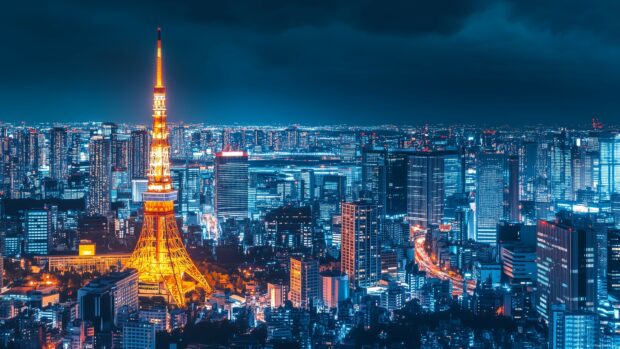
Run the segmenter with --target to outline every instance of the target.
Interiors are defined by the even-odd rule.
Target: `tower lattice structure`
[[[178,306],[185,306],[185,294],[188,289],[184,284],[183,278],[186,274],[209,293],[211,288],[203,275],[191,259],[180,236],[174,212],[174,206],[173,201],[177,199],[177,191],[173,190],[170,172],[170,162],[169,158],[170,150],[166,120],[166,96],[162,73],[162,57],[161,30],[158,28],[156,79],[154,90],[152,139],[149,156],[148,188],[143,194],[144,208],[144,217],[142,229],[137,244],[126,267],[138,269],[140,283],[159,288],[164,287]]]

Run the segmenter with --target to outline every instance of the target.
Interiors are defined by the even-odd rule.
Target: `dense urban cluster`
[[[620,136],[614,129],[601,127],[563,128],[540,127],[487,129],[462,125],[411,127],[219,126],[172,124],[169,131],[172,187],[179,193],[173,204],[183,244],[213,290],[194,287],[185,296],[187,307],[179,306],[164,295],[141,290],[137,271],[126,267],[143,225],[143,193],[147,191],[150,135],[147,126],[90,122],[69,124],[0,124],[0,168],[3,275],[0,299],[0,346],[18,348],[196,348],[224,346],[238,348],[303,348],[381,346],[408,348],[480,347],[555,348],[591,347],[612,348],[620,346],[620,187]]]

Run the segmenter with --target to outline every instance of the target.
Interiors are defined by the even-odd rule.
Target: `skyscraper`
[[[445,193],[444,179],[444,154],[440,152],[417,152],[409,157],[408,186],[408,213],[410,225],[426,228],[432,225],[440,225],[443,217]]]
[[[92,216],[98,215],[103,216],[110,214],[111,210],[112,168],[111,155],[111,141],[100,136],[92,136],[89,146],[89,166],[90,170],[89,183],[89,188],[87,206],[88,214]]]
[[[452,195],[463,193],[464,189],[463,157],[458,151],[443,151],[444,167],[444,195],[446,202]]]
[[[290,285],[289,298],[294,307],[305,308],[310,308],[311,305],[315,305],[320,296],[319,281],[319,265],[318,260],[310,258],[298,257],[290,257]]]
[[[572,151],[565,134],[563,133],[553,139],[549,154],[550,158],[549,171],[551,196],[553,200],[574,200],[574,194],[572,186],[573,182],[572,177]]]
[[[247,153],[240,151],[223,151],[216,154],[215,163],[215,210],[218,219],[223,220],[229,218],[240,219],[244,219],[248,217],[248,187],[249,183],[248,170],[248,157]]]
[[[301,200],[305,202],[309,202],[313,200],[315,196],[315,175],[313,170],[309,169],[303,169],[300,174],[301,180]]]
[[[498,222],[504,217],[504,181],[505,159],[504,154],[483,152],[479,154],[477,161],[476,202],[476,241],[483,243],[492,244],[496,244],[496,229]]]
[[[266,213],[264,220],[268,243],[273,246],[281,248],[290,248],[297,249],[313,247],[313,231],[312,212],[310,206],[300,207],[283,206]]]
[[[596,190],[598,185],[599,155],[598,151],[593,151],[588,149],[587,145],[585,145],[579,140],[580,145],[576,146],[573,150],[572,155],[572,169],[573,191],[577,192],[579,190]]]
[[[609,293],[616,297],[620,297],[620,230],[614,229],[610,229],[608,232],[607,248],[608,256],[608,268],[607,272],[608,280],[607,284]]]
[[[18,140],[20,148],[18,154],[20,172],[19,172],[22,177],[29,173],[37,173],[40,164],[39,159],[40,154],[39,149],[39,135],[36,129],[29,128],[18,134],[19,138]]]
[[[50,132],[50,152],[49,156],[50,170],[50,177],[57,180],[64,180],[68,174],[68,150],[67,145],[68,143],[67,132],[64,127],[53,127]]]
[[[620,184],[620,134],[615,135],[609,135],[599,138],[599,148],[600,160],[599,164],[600,168],[599,176],[600,176],[599,182],[601,199],[607,199],[612,193],[620,191],[619,182]]]
[[[386,199],[386,174],[387,176],[386,162],[387,150],[375,148],[367,145],[362,148],[362,191],[361,196],[366,199],[377,205],[380,211],[381,217],[385,211]]]
[[[112,166],[114,170],[121,171],[128,171],[129,169],[130,159],[131,155],[130,150],[130,136],[123,134],[116,134],[112,140]]]
[[[405,151],[391,150],[387,152],[386,163],[386,206],[385,213],[390,216],[399,215],[403,215],[407,213],[407,198],[408,180],[407,176],[408,170],[408,159],[411,152]]]
[[[148,171],[149,149],[149,134],[147,130],[135,130],[131,132],[130,139],[130,173],[131,179],[146,179]]]
[[[523,200],[534,200],[534,185],[537,175],[537,154],[538,144],[535,142],[524,142],[519,149],[519,169],[520,191],[520,195]]]
[[[556,221],[545,221],[541,219],[538,223],[536,261],[538,265],[537,272],[537,281],[539,293],[536,307],[539,314],[543,319],[548,320],[551,314],[551,305],[561,303],[566,305],[566,309],[570,311],[595,311],[597,292],[597,240],[596,234],[592,230],[573,224],[570,217],[557,216]]]
[[[200,170],[198,166],[194,165],[189,165],[187,163],[181,166],[174,166],[170,169],[174,187],[177,189],[178,197],[175,203],[175,211],[185,217],[191,213],[198,213],[200,208]]]
[[[519,156],[509,156],[507,161],[508,167],[508,179],[507,202],[507,210],[508,208],[507,217],[511,222],[518,222],[520,218],[520,212],[519,203],[520,199],[519,180]]]
[[[379,209],[377,205],[366,201],[358,201],[356,202],[344,203],[341,205],[342,227],[341,260],[341,271],[347,274],[349,278],[349,287],[353,289],[360,287],[366,287],[375,286],[381,276],[381,269],[379,245],[380,228],[379,221]]]
[[[48,254],[51,243],[52,235],[52,219],[50,210],[46,208],[44,209],[39,209],[27,210],[25,216],[25,253],[32,255],[44,255]]]
[[[185,137],[185,132],[186,128],[183,126],[176,126],[172,128],[170,133],[171,153],[170,155],[172,159],[184,159],[187,155],[187,147]]]

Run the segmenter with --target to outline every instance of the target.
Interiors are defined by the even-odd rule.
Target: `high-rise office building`
[[[612,217],[614,220],[614,225],[616,228],[620,228],[620,193],[614,193],[610,195],[610,208]]]
[[[519,156],[509,156],[507,161],[508,173],[507,207],[507,217],[509,221],[514,222],[518,222],[520,219],[520,212],[519,203],[520,199],[519,180]]]
[[[112,164],[111,159],[111,141],[100,136],[93,136],[89,144],[89,188],[87,204],[88,214],[92,216],[98,215],[103,216],[110,214],[111,210],[111,201],[112,177],[111,168]]]
[[[68,175],[68,140],[66,128],[62,127],[53,127],[50,132],[50,152],[49,156],[50,172],[50,178],[58,180],[64,180]]]
[[[609,294],[610,294],[616,297],[620,297],[620,230],[614,229],[608,230],[607,249],[608,266],[607,269],[607,285]]]
[[[461,154],[457,151],[443,151],[444,167],[444,197],[446,202],[452,195],[463,193],[464,191],[464,186],[463,159]]]
[[[176,189],[178,194],[177,199],[174,203],[175,205],[175,212],[185,217],[191,213],[198,213],[200,208],[200,168],[195,165],[184,164],[180,166],[173,166],[171,169],[171,175],[173,183],[173,187]]]
[[[620,134],[615,135],[607,135],[599,139],[599,170],[600,168],[598,185],[599,184],[601,199],[607,199],[613,193],[620,192]]]
[[[173,159],[184,159],[187,155],[187,146],[185,136],[186,126],[176,126],[171,129],[170,134],[170,138],[171,150],[170,157]]]
[[[445,172],[444,154],[440,152],[417,152],[409,157],[408,186],[408,214],[410,225],[427,228],[433,225],[437,225],[441,224],[443,217],[445,194],[444,176]]]
[[[121,272],[114,272],[107,275],[94,279],[85,286],[78,290],[79,315],[82,320],[89,321],[93,324],[97,332],[111,330],[117,323],[119,313],[122,309],[126,311],[134,311],[138,310],[138,273],[133,269],[127,269]]]
[[[537,176],[537,154],[538,144],[535,142],[523,142],[519,148],[518,160],[519,166],[519,177],[520,197],[524,200],[534,200],[534,187]]]
[[[68,145],[68,162],[69,168],[71,173],[74,173],[79,168],[81,148],[82,144],[82,140],[80,136],[80,132],[76,130],[72,130],[69,134]]]
[[[549,165],[550,184],[551,198],[554,200],[574,200],[574,194],[572,186],[573,182],[572,175],[572,150],[564,133],[559,136],[554,138],[549,153]]]
[[[599,155],[598,151],[589,150],[586,145],[581,144],[581,145],[574,148],[572,154],[572,169],[573,191],[586,190],[596,190],[598,186]]]
[[[25,253],[32,255],[47,255],[51,246],[52,232],[52,220],[51,211],[46,208],[40,209],[27,210],[25,214]]]
[[[223,220],[228,218],[243,219],[248,218],[248,186],[249,182],[248,171],[248,157],[247,153],[240,151],[224,151],[216,153],[215,164],[215,209],[218,219]]]
[[[149,138],[149,134],[147,130],[135,130],[131,132],[129,148],[130,150],[130,173],[131,179],[146,179],[148,171],[149,151],[149,146],[150,142]]]
[[[300,174],[301,180],[301,200],[305,202],[309,202],[313,200],[315,196],[315,186],[316,188],[315,179],[315,175],[313,170],[309,169],[303,169]]]
[[[130,153],[130,136],[123,134],[118,134],[111,140],[112,152],[112,168],[118,171],[129,171],[131,151]]]
[[[313,236],[314,228],[313,224],[312,211],[310,206],[300,207],[283,206],[267,213],[264,219],[268,245],[274,246],[282,248],[291,248],[296,249],[313,247]]]
[[[3,255],[0,251],[0,288],[1,290],[4,286],[4,262],[3,258],[5,257]]]
[[[385,212],[386,198],[386,176],[387,172],[386,167],[386,161],[387,151],[384,149],[379,149],[368,146],[364,146],[362,149],[362,191],[361,196],[378,206],[381,216]]]
[[[18,134],[19,149],[18,154],[19,163],[18,163],[20,171],[19,172],[22,177],[29,173],[36,173],[40,165],[39,158],[40,154],[39,149],[39,134],[36,129],[29,128]]]
[[[344,203],[341,206],[342,232],[341,239],[341,271],[347,274],[349,278],[349,287],[353,289],[360,287],[368,287],[375,286],[381,276],[380,250],[379,239],[380,234],[379,213],[379,207],[371,202],[363,201]]]
[[[320,299],[319,278],[319,265],[318,260],[310,258],[298,257],[290,257],[290,284],[289,299],[292,303],[294,307],[305,308],[309,308],[312,306],[316,306],[316,302]]]
[[[568,311],[565,304],[553,304],[551,308],[551,316],[549,324],[549,349],[574,349],[578,348],[585,349],[598,347],[599,343],[599,320],[595,312],[573,311]]]
[[[395,150],[391,150],[387,152],[386,161],[386,205],[385,212],[387,216],[403,215],[407,213],[407,201],[408,179],[407,175],[408,171],[408,159],[411,152]]]
[[[555,221],[539,220],[537,230],[537,244],[536,253],[538,294],[537,311],[543,319],[548,320],[551,313],[551,304],[564,303],[568,311],[595,311],[597,295],[597,237],[594,231],[578,225],[573,222],[571,217],[558,216]]]
[[[504,182],[505,158],[504,154],[483,152],[478,155],[477,168],[476,193],[475,197],[476,207],[476,241],[494,245],[496,242],[496,229],[499,222],[504,216]]]

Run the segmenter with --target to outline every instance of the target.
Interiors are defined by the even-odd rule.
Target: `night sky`
[[[483,1],[470,0],[392,1],[289,0],[154,1],[68,1],[5,1],[0,12],[2,43],[0,58],[0,121],[74,121],[83,120],[149,122],[157,25],[163,27],[165,80],[168,88],[169,112],[172,121],[256,124],[279,123],[326,124],[417,124],[441,122],[486,123],[586,123],[595,114],[606,123],[620,123],[620,1],[528,0]]]

